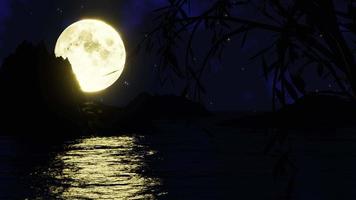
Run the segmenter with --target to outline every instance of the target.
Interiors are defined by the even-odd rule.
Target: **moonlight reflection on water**
[[[58,183],[50,187],[50,191],[57,197],[63,199],[155,199],[155,195],[159,195],[155,188],[160,185],[160,180],[156,178],[150,178],[143,175],[142,173],[145,167],[145,157],[152,156],[156,153],[143,145],[139,145],[135,137],[124,137],[98,137],[79,140],[79,142],[67,146],[66,151],[56,157],[51,168],[49,174],[54,181]]]

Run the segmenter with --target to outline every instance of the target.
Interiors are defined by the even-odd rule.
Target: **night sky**
[[[0,0],[0,60],[7,56],[24,40],[34,42],[45,41],[51,52],[59,35],[67,26],[76,21],[85,18],[95,18],[103,20],[114,26],[121,34],[129,53],[138,43],[152,23],[152,10],[165,4],[166,0],[53,0],[49,1],[39,0]],[[254,53],[256,48],[266,45],[266,36],[262,33],[254,33],[253,37],[244,48],[240,48],[240,41],[232,39],[231,44],[227,47],[223,62],[214,68],[206,78],[205,83],[208,92],[205,101],[207,107],[213,110],[245,110],[249,111],[262,110],[269,110],[271,106],[271,97],[269,83],[262,77],[260,62],[251,62],[248,58]],[[135,56],[135,61],[127,64],[124,72],[116,84],[106,91],[102,98],[104,102],[117,105],[124,105],[142,91],[148,91],[154,94],[178,93],[178,90],[168,86],[161,88],[155,76],[155,60],[144,54]],[[193,8],[192,14],[197,13],[207,5],[207,1],[200,0]],[[246,17],[254,16],[254,13],[248,10],[241,10]]]

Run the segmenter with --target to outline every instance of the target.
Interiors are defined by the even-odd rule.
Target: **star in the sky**
[[[57,8],[56,10],[58,13],[58,14],[62,15],[63,14],[63,10],[61,8]]]

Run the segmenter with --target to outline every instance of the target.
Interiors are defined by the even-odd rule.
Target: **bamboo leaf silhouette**
[[[119,71],[120,70],[117,70],[113,71],[104,75],[104,76],[108,76],[113,74]]]
[[[188,95],[189,87],[190,87],[188,83],[184,88],[181,94],[182,97],[186,97]]]
[[[279,101],[282,105],[286,105],[286,101],[284,93],[280,90],[276,88],[275,89],[276,95]]]
[[[243,36],[242,38],[241,47],[242,49],[245,45],[248,34],[248,31],[246,31]]]
[[[299,96],[292,84],[291,84],[286,80],[284,80],[284,83],[287,90],[291,97],[295,100],[296,100],[300,97]]]
[[[262,59],[262,63],[264,76],[267,81],[270,71],[270,70],[265,57],[263,55]]]
[[[320,77],[322,77],[324,73],[324,66],[322,64],[318,64],[317,67],[317,72]]]
[[[306,85],[304,80],[300,74],[294,74],[296,75],[291,75],[291,79],[293,83],[299,91],[300,92],[303,94],[306,94],[306,90],[305,89]]]
[[[347,1],[343,2],[347,10],[336,10],[333,6],[332,0],[305,0],[284,2],[280,0],[263,0],[259,2],[249,1],[235,1],[217,0],[199,14],[193,16],[187,11],[192,1],[184,0],[167,0],[168,5],[157,8],[154,12],[156,16],[156,25],[148,32],[147,37],[156,37],[159,42],[146,40],[147,44],[147,50],[152,51],[156,49],[159,57],[167,57],[163,50],[168,46],[172,49],[179,49],[178,45],[187,40],[186,48],[180,48],[186,52],[172,51],[176,58],[168,54],[169,59],[161,63],[163,70],[159,73],[165,73],[164,69],[168,68],[175,73],[179,81],[195,81],[195,84],[190,84],[191,90],[199,93],[202,77],[209,68],[210,59],[222,59],[223,52],[227,45],[226,38],[241,37],[241,48],[246,45],[250,30],[262,32],[266,31],[273,34],[278,39],[268,47],[259,47],[256,54],[251,54],[251,61],[262,56],[269,57],[268,61],[262,61],[263,73],[266,79],[270,72],[276,70],[278,78],[273,86],[279,87],[279,82],[287,77],[291,68],[295,68],[299,74],[310,65],[316,65],[319,78],[332,77],[345,95],[351,92],[347,89],[352,88],[352,93],[356,94],[356,75],[354,50],[347,45],[340,27],[355,35],[356,13],[355,5]],[[278,99],[282,100],[281,96],[288,94],[294,99],[298,97],[297,93],[307,94],[306,87],[307,82],[300,77],[291,77],[292,80],[282,84],[282,89],[272,88],[274,98],[278,93]],[[211,47],[200,63],[195,58],[198,54],[194,45],[195,34],[201,27],[211,38]],[[248,19],[233,10],[245,8],[243,6],[252,6],[263,17],[259,19]],[[184,67],[179,65],[176,61],[184,60]],[[181,60],[180,55],[185,55]],[[153,43],[157,48],[152,47]],[[339,21],[340,17],[343,21]]]

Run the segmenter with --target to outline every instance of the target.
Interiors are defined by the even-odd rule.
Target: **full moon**
[[[113,27],[102,21],[91,19],[85,19],[74,23],[65,29],[58,38],[55,48],[55,53],[56,57],[61,57],[69,60],[73,71],[78,81],[82,91],[90,93],[97,92],[105,89],[115,83],[122,73],[123,71],[126,59],[126,53],[124,44],[122,39],[118,32]]]

